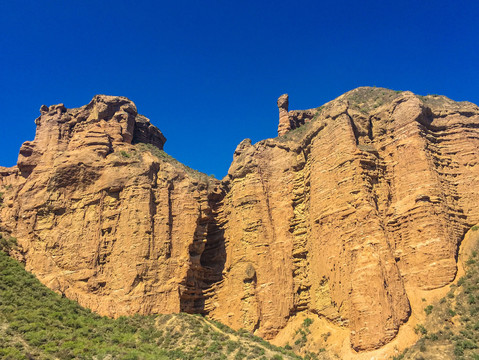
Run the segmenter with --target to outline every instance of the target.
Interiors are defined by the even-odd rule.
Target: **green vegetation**
[[[429,94],[425,96],[420,95],[416,95],[425,105],[434,109],[435,108],[441,108],[443,107],[445,103],[453,104],[455,102],[454,101],[444,96],[433,94]]]
[[[314,128],[314,124],[315,120],[319,117],[321,111],[319,109],[318,112],[313,118],[310,122],[307,122],[303,125],[302,125],[295,129],[289,131],[285,134],[276,138],[278,141],[283,142],[294,141],[296,142],[303,138],[308,132]]]
[[[400,96],[403,91],[395,91],[384,88],[372,87],[361,87],[345,94],[343,99],[348,101],[352,109],[356,109],[364,114],[368,114],[373,110],[392,101]],[[307,134],[311,132],[311,130],[315,128],[315,123],[325,112],[328,107],[327,104],[320,107],[316,108],[316,112],[311,121],[293,130],[291,130],[282,136],[276,138],[278,142],[299,141]]]
[[[444,354],[444,358],[461,360],[470,359],[479,359],[479,259],[478,255],[479,241],[475,244],[475,248],[466,264],[466,274],[458,280],[456,284],[451,284],[449,294],[433,305],[429,305],[424,309],[427,315],[425,323],[416,325],[415,332],[421,334],[421,339],[413,346],[395,359],[428,359],[429,355],[439,353]]]
[[[7,192],[11,189],[12,185],[11,184],[2,187],[0,193],[0,207],[1,207],[5,206],[4,202],[4,198]]]
[[[398,97],[403,91],[395,91],[384,88],[372,87],[361,87],[345,94],[345,99],[349,101],[351,107],[356,109],[365,114],[367,114],[371,111],[385,104],[389,103]]]
[[[109,355],[115,358],[130,359],[167,359],[168,351],[159,348],[152,340],[158,335],[154,317],[142,317],[122,318],[115,320],[99,316],[71,301],[47,289],[32,275],[26,272],[20,264],[0,251],[0,359],[91,359],[94,355],[102,359]]]
[[[120,154],[122,157],[129,158],[131,157],[131,155],[125,151],[120,151]]]
[[[313,320],[309,318],[306,318],[303,322],[303,326],[307,328],[313,323]]]
[[[300,327],[296,331],[293,337],[293,345],[286,344],[285,348],[294,350],[295,352],[303,355],[305,360],[329,359],[331,358],[324,348],[315,349],[312,352],[310,347],[308,350],[308,344],[311,339],[311,332],[310,327],[313,323],[313,319],[309,318],[305,318],[302,323]],[[332,336],[330,332],[321,334],[321,337],[324,342],[327,342],[329,337]]]
[[[210,176],[206,174],[199,171],[193,169],[183,164],[164,151],[151,144],[142,143],[138,143],[134,145],[139,151],[141,153],[145,152],[149,152],[156,157],[161,160],[163,160],[184,171],[190,176],[195,179],[200,180],[206,183],[210,180],[214,179],[214,175]]]
[[[2,251],[8,254],[13,250],[17,250],[18,246],[17,239],[13,237],[9,236],[4,236],[4,235],[0,233],[0,252]]]
[[[130,359],[300,359],[300,357],[283,348],[276,347],[244,330],[236,332],[221,323],[206,319],[198,315],[181,314],[167,315],[122,317],[115,319],[100,316],[51,291],[44,286],[31,274],[25,271],[21,264],[6,255],[5,251],[0,251],[0,359],[95,359],[99,360]],[[12,238],[1,237],[0,245],[3,250],[11,249],[16,246],[16,241]]]

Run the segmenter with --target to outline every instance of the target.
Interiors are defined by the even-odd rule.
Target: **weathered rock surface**
[[[160,150],[167,139],[145,117],[138,115],[135,105],[126,98],[99,95],[94,97],[90,104],[78,109],[66,109],[62,104],[41,108],[41,116],[36,120],[37,128],[35,140],[22,145],[17,167],[9,169],[0,168],[0,188],[4,189],[3,205],[0,211],[1,229],[15,235],[25,250],[26,268],[36,274],[41,281],[51,288],[102,314],[113,316],[138,313],[174,312],[184,311],[203,312],[204,293],[215,280],[211,267],[204,267],[201,262],[213,262],[222,257],[220,251],[205,261],[201,256],[210,239],[215,240],[212,201],[220,191],[217,182],[178,163]],[[131,141],[144,142],[134,146]],[[221,274],[221,264],[216,273]]]
[[[296,110],[288,111],[289,103],[289,94],[282,94],[278,99],[277,103],[279,111],[278,136],[281,136],[285,134],[289,131],[298,128],[314,119],[318,109]]]
[[[317,109],[289,111],[287,94],[277,100],[281,119],[277,130],[282,136],[253,144],[247,139],[238,145],[228,175],[220,182],[186,168],[161,151],[166,138],[126,98],[97,96],[83,108],[66,109],[63,104],[41,108],[35,140],[21,146],[17,168],[0,168],[0,229],[16,236],[25,251],[26,267],[50,287],[105,315],[116,316],[125,314],[187,311],[207,314],[237,329],[244,328],[271,339],[300,312],[314,313],[339,327],[350,329],[350,344],[356,352],[378,348],[395,338],[400,326],[409,319],[415,289],[428,290],[443,287],[455,279],[457,248],[466,230],[479,221],[479,107],[468,102],[458,103],[441,96],[421,96],[377,88],[357,88]]]
[[[394,338],[400,325],[408,319],[410,312],[408,296],[414,296],[414,289],[433,289],[444,286],[454,279],[458,245],[467,228],[479,221],[479,209],[474,206],[479,201],[479,108],[471,103],[457,103],[443,97],[419,97],[409,92],[397,93],[386,89],[358,88],[317,109],[316,120],[276,139],[269,139],[253,145],[242,143],[231,166],[226,180],[227,192],[222,210],[225,215],[226,262],[223,281],[216,292],[217,306],[211,309],[211,315],[237,328],[245,327],[271,339],[293,314],[303,311],[313,312],[351,330],[351,345],[357,351],[378,348]],[[247,274],[252,267],[255,274],[253,278]],[[280,108],[280,128],[284,117]]]

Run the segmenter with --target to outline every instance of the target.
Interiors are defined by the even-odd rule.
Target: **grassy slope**
[[[0,251],[0,359],[172,359],[294,359],[298,357],[282,348],[275,347],[267,342],[244,331],[234,331],[222,324],[194,315],[184,314],[124,317],[117,319],[102,317],[51,291],[40,283],[33,275],[25,271],[21,264]]]

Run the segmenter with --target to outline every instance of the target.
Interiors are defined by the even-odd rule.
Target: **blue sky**
[[[21,143],[34,137],[34,121],[42,104],[50,105],[62,102],[69,108],[87,104],[95,94],[122,95],[134,100],[140,113],[148,117],[167,136],[166,151],[189,166],[220,178],[226,174],[236,145],[246,137],[254,142],[276,135],[277,121],[276,97],[286,92],[290,94],[290,110],[316,107],[358,86],[379,86],[422,94],[443,94],[455,100],[466,100],[479,103],[479,5],[474,1],[301,1],[120,1],[12,1],[0,0],[0,42],[1,166],[15,165]]]

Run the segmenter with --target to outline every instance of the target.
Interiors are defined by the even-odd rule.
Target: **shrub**
[[[427,329],[421,324],[417,324],[415,328],[414,329],[414,330],[416,334],[420,334],[424,335],[427,334]]]
[[[453,310],[449,308],[447,311],[447,314],[452,317],[454,317],[456,314],[457,313]]]
[[[1,234],[0,235],[0,251],[2,251],[8,254],[13,250],[16,250],[18,247],[18,243],[16,238],[9,236],[5,236]]]
[[[433,309],[433,305],[428,305],[424,310],[426,314],[426,315],[430,315]]]
[[[313,320],[309,318],[306,318],[303,322],[303,326],[305,327],[309,327],[313,322]]]

